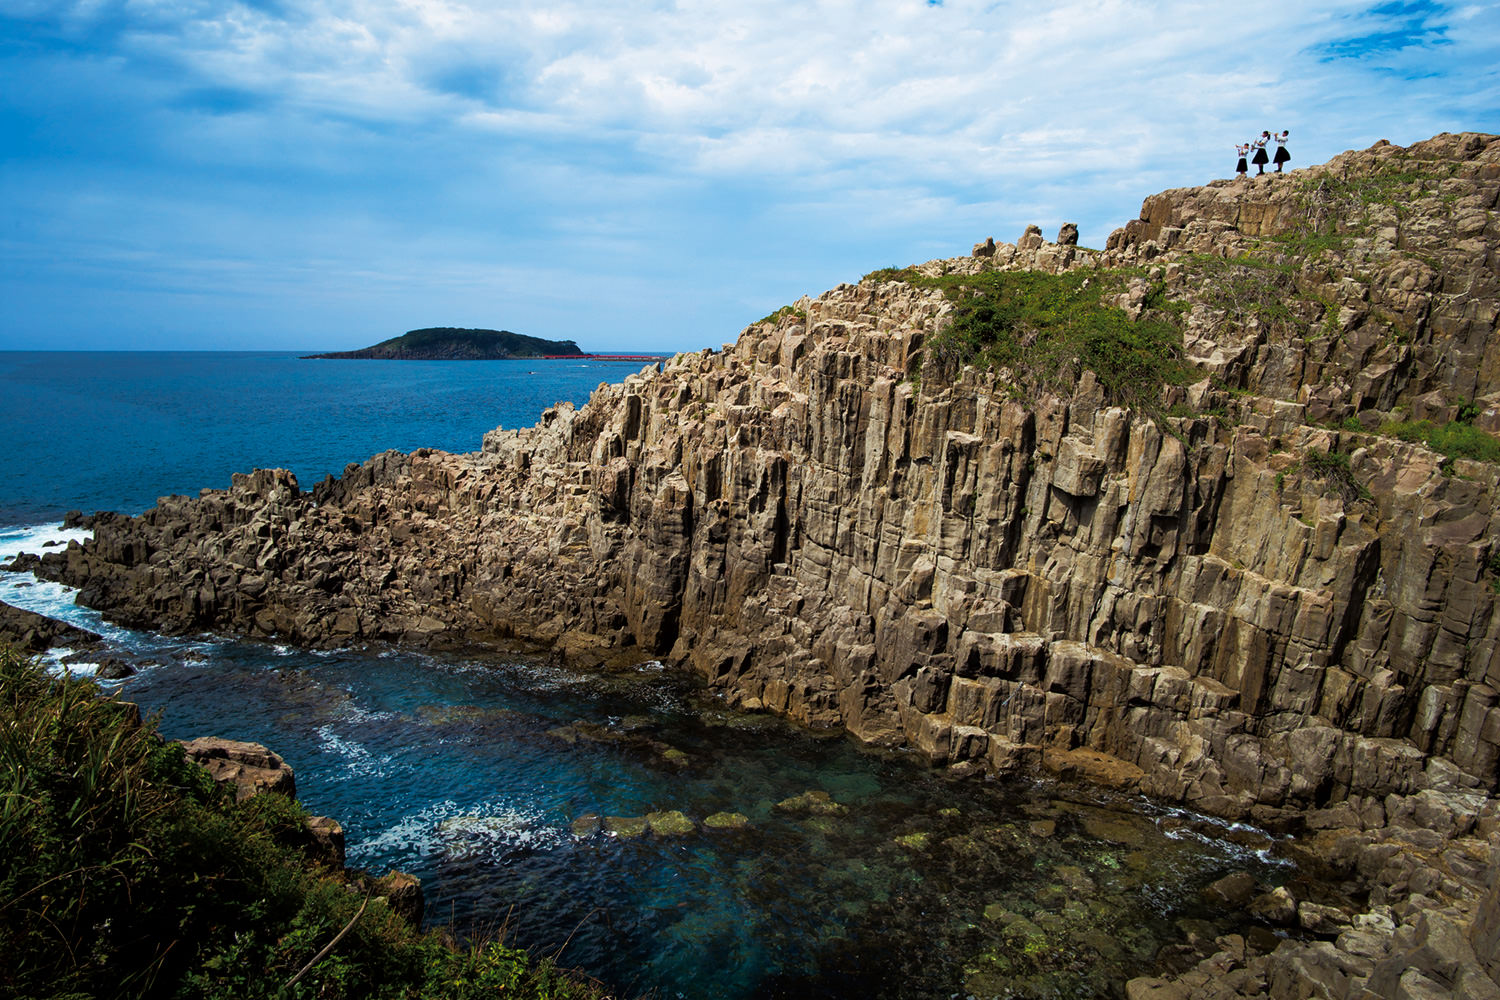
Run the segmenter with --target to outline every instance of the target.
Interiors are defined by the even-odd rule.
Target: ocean
[[[312,651],[215,635],[170,637],[116,627],[75,603],[67,587],[0,572],[0,600],[98,631],[140,671],[112,688],[154,713],[169,738],[215,735],[265,743],[293,764],[303,805],[344,823],[350,863],[380,873],[395,867],[423,878],[430,921],[481,934],[504,924],[511,939],[613,984],[622,995],[744,1000],[753,997],[1118,996],[1125,977],[1150,971],[1159,948],[1183,932],[1224,933],[1242,917],[1206,907],[1199,889],[1230,871],[1250,870],[1268,884],[1290,876],[1264,836],[1193,815],[1042,780],[952,783],[902,753],[875,753],[842,736],[810,734],[773,718],[732,712],[693,680],[654,662],[626,672],[582,673],[503,652],[462,656],[391,647]],[[601,381],[618,381],[641,365],[590,361],[432,363],[301,360],[287,353],[0,353],[0,402],[6,445],[0,488],[0,561],[88,536],[57,525],[67,510],[142,512],[160,495],[226,487],[233,473],[268,465],[293,469],[304,487],[387,448],[475,451],[485,430],[528,424],[557,400],[582,403]],[[614,837],[578,820],[590,815],[631,820],[674,809],[692,822],[690,833]],[[64,650],[52,654],[53,669],[93,670]],[[738,813],[743,829],[713,829],[704,819]],[[837,805],[807,809],[810,791]]]
[[[290,468],[304,488],[384,450],[430,447],[457,452],[477,451],[486,430],[534,424],[543,409],[565,399],[581,406],[601,382],[616,382],[642,368],[641,362],[577,361],[412,362],[304,360],[289,352],[0,352],[0,415],[5,458],[0,476],[0,527],[36,524],[72,510],[141,513],[163,495],[227,487],[232,474],[260,467]]]

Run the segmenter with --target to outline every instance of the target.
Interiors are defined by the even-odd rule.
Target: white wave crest
[[[345,774],[351,777],[373,777],[378,778],[387,776],[386,768],[392,761],[391,755],[375,755],[360,743],[346,739],[334,731],[332,727],[326,725],[314,730],[323,749],[345,759]]]
[[[490,860],[500,862],[518,852],[550,849],[570,843],[569,835],[559,827],[549,824],[545,815],[538,809],[503,801],[488,801],[462,806],[450,799],[430,805],[417,812],[406,815],[385,831],[351,848],[349,853],[352,858],[368,858],[390,855],[444,856],[450,860]]]

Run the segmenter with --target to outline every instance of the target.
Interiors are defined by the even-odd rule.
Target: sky
[[[716,348],[777,307],[877,269],[966,254],[987,236],[1012,242],[1033,222],[1051,239],[1062,222],[1078,223],[1083,245],[1098,247],[1155,192],[1231,176],[1235,144],[1266,130],[1289,129],[1294,168],[1385,139],[1404,145],[1444,131],[1500,131],[1500,3],[1190,2],[900,0],[706,3],[569,0],[530,5],[427,0],[0,0],[0,349],[329,350],[361,347],[421,326],[487,327],[576,342],[593,352]]]

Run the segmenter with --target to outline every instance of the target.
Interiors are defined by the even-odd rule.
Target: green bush
[[[1380,433],[1410,442],[1421,443],[1450,458],[1465,458],[1488,462],[1500,462],[1500,440],[1468,423],[1455,422],[1439,425],[1427,420],[1420,421],[1388,422],[1382,425]]]
[[[954,305],[951,324],[927,341],[921,370],[925,381],[950,382],[964,365],[1009,370],[1019,392],[1030,394],[1045,390],[1067,392],[1086,369],[1094,372],[1112,402],[1157,409],[1164,386],[1188,382],[1188,369],[1181,360],[1182,338],[1171,311],[1151,311],[1134,321],[1121,309],[1103,303],[1102,295],[1121,288],[1126,274],[1105,272],[1052,274],[1024,271],[989,271],[977,275],[925,277],[912,270],[885,269],[868,274],[864,280],[903,281],[923,287],[941,288]]]
[[[129,997],[196,998],[436,998],[490,995],[504,983],[507,997],[601,997],[601,990],[495,941],[457,950],[438,934],[418,934],[348,872],[318,867],[303,854],[306,815],[294,801],[268,793],[237,804],[129,705],[104,696],[89,680],[54,676],[10,647],[0,647],[0,916],[0,996],[51,998]],[[347,926],[347,935],[292,988],[288,981]]]

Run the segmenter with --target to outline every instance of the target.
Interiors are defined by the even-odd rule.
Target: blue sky
[[[1264,129],[1290,128],[1295,167],[1385,138],[1404,145],[1442,131],[1500,131],[1500,3],[1389,3],[983,2],[907,0],[703,3],[574,0],[530,6],[421,0],[0,0],[0,349],[335,349],[362,346],[422,325],[484,326],[579,342],[586,350],[695,349],[732,340],[743,326],[785,303],[881,267],[961,254],[986,235],[1013,241],[1033,221],[1050,237],[1064,220],[1078,222],[1085,245],[1098,246],[1154,192],[1229,175],[1235,143]]]

